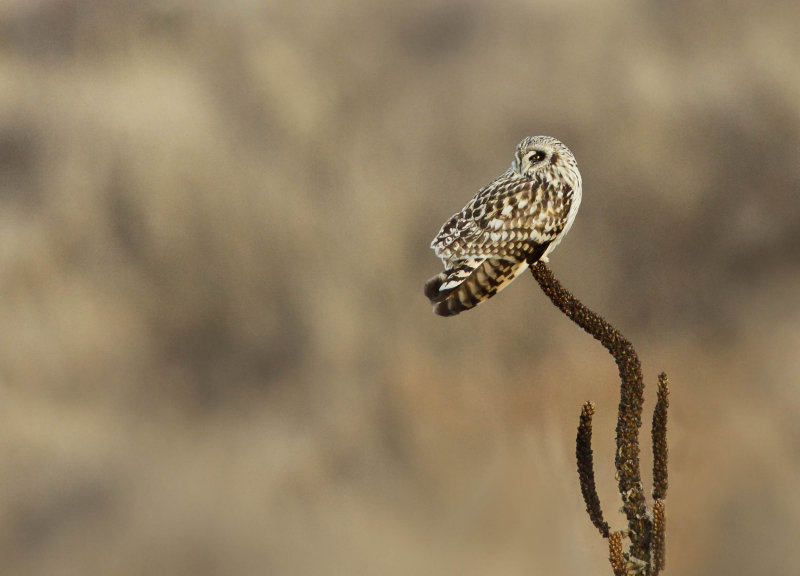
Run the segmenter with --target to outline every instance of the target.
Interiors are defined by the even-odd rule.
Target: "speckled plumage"
[[[444,264],[444,270],[426,283],[424,292],[433,305],[434,312],[443,316],[451,316],[473,307],[496,294],[527,268],[538,261],[548,262],[548,255],[569,231],[579,208],[582,189],[581,177],[574,157],[566,146],[551,136],[526,137],[517,147],[511,167],[494,181],[479,191],[465,207],[446,222],[432,242],[431,247]]]

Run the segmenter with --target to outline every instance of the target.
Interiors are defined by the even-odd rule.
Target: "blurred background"
[[[0,565],[3,574],[58,575],[114,574],[437,575],[609,574],[607,547],[585,515],[574,464],[574,435],[582,402],[597,402],[594,438],[599,491],[608,521],[622,529],[613,465],[618,382],[615,365],[602,348],[558,313],[527,274],[484,306],[449,320],[432,315],[422,284],[442,267],[428,246],[442,222],[510,164],[515,145],[526,135],[552,134],[573,149],[583,174],[584,200],[574,228],[550,260],[559,280],[635,342],[647,383],[642,465],[650,482],[649,424],[658,371],[671,376],[667,574],[799,574],[800,570],[800,201],[800,4],[793,2],[662,2],[378,0],[3,0],[0,4]]]

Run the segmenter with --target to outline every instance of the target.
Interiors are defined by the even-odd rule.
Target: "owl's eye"
[[[545,157],[544,153],[540,151],[537,151],[531,154],[528,156],[530,164],[531,163],[543,161]]]

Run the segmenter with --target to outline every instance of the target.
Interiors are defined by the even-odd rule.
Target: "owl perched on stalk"
[[[433,311],[440,316],[452,316],[478,305],[501,290],[530,266],[539,261],[548,262],[547,256],[560,242],[572,226],[581,201],[582,184],[576,161],[570,150],[560,141],[548,136],[525,137],[518,145],[510,168],[490,184],[480,190],[466,206],[445,223],[430,246],[444,263],[444,271],[430,279],[425,285],[424,292],[433,305]]]

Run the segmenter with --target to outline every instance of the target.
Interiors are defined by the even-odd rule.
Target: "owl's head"
[[[548,173],[552,176],[563,175],[555,173],[562,173],[566,171],[577,171],[577,165],[574,157],[568,148],[557,139],[547,136],[526,137],[517,147],[512,165],[512,170],[519,175],[525,177],[532,177],[541,173]]]

